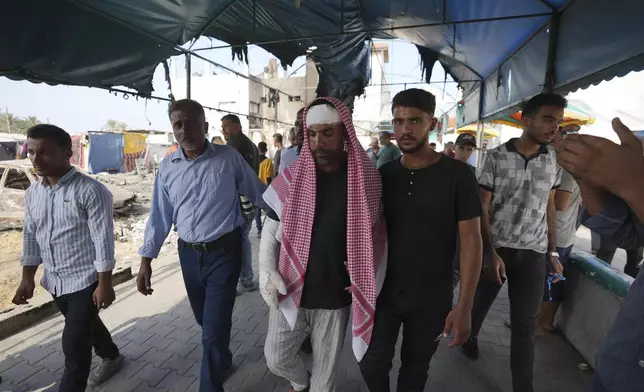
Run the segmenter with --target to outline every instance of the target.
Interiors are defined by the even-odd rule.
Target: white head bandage
[[[323,105],[317,105],[309,108],[306,114],[306,123],[307,127],[312,125],[327,124],[334,124],[343,122],[340,115],[336,108],[327,105],[321,104]]]

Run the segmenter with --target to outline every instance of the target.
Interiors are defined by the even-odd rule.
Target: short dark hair
[[[281,143],[283,142],[283,138],[282,134],[278,133],[275,133],[273,136],[273,138],[276,142]]]
[[[168,109],[168,116],[170,117],[173,112],[178,111],[192,111],[196,113],[205,117],[205,111],[202,105],[198,102],[194,100],[188,99],[180,99],[182,100],[177,100],[170,102]]]
[[[446,143],[446,146],[453,145],[454,145],[454,142],[450,141]]]
[[[391,109],[393,114],[394,109],[399,106],[415,108],[423,111],[433,117],[436,107],[436,99],[434,95],[427,91],[421,89],[413,88],[399,92],[395,95],[392,101],[392,105]]]
[[[434,142],[429,143],[430,146],[436,146],[436,143]]]
[[[380,131],[379,133],[379,137],[384,137],[391,138],[391,136],[389,132],[385,131]]]
[[[535,96],[529,100],[523,105],[522,112],[522,117],[527,116],[531,116],[537,113],[541,107],[546,106],[552,106],[564,109],[566,108],[568,103],[566,99],[561,95],[553,93],[542,93]]]
[[[70,135],[66,131],[61,128],[54,125],[48,124],[40,124],[32,127],[28,129],[27,134],[27,138],[43,140],[50,140],[56,143],[60,147],[67,150],[71,150],[72,146],[72,140]]]
[[[268,151],[267,144],[266,142],[262,141],[260,141],[257,146],[258,146],[258,150],[262,153],[266,153]]]
[[[230,121],[231,123],[241,125],[241,122],[238,116],[233,114],[227,114],[221,118],[221,121]]]

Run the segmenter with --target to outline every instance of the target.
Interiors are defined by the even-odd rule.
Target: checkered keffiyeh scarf
[[[353,348],[356,359],[361,359],[370,343],[374,322],[376,298],[384,280],[386,265],[386,231],[381,202],[381,182],[379,173],[358,141],[352,124],[350,110],[340,101],[333,98],[323,98],[337,109],[347,130],[348,189],[347,248],[349,276],[352,284]],[[293,329],[296,321],[304,284],[316,204],[316,165],[306,136],[299,158],[273,181],[264,195],[266,201],[280,217],[283,229],[279,265],[280,274],[287,288],[287,294],[280,297],[280,308]]]

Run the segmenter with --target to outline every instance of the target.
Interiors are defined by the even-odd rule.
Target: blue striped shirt
[[[173,224],[182,240],[191,243],[203,243],[213,241],[241,226],[244,221],[240,210],[239,194],[245,195],[255,205],[266,210],[266,205],[262,198],[266,186],[238,152],[230,146],[214,145],[207,141],[207,148],[202,155],[192,160],[188,159],[181,148],[162,161],[155,182],[150,214],[144,234],[144,243],[139,251],[140,256],[148,258],[156,258]]]
[[[109,272],[115,267],[114,248],[114,232],[112,194],[105,186],[96,180],[77,171],[73,167],[51,188],[45,178],[33,184],[27,189],[25,197],[24,240],[21,261],[22,266],[38,266],[43,263],[45,271],[41,284],[47,291],[58,296],[73,293],[87,288],[98,280],[98,272]]]

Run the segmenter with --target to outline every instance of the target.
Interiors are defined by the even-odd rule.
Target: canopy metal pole
[[[480,85],[480,91],[479,108],[477,126],[477,143],[479,147],[477,154],[477,167],[481,166],[481,162],[483,157],[483,143],[484,133],[483,112],[484,90],[484,84],[483,81]]]
[[[186,54],[185,56],[186,64],[186,97],[191,100],[191,74],[192,76],[191,67],[191,58],[190,54]]]
[[[346,35],[350,35],[367,34],[381,32],[390,32],[396,30],[415,29],[419,28],[440,26],[490,22],[510,20],[515,20],[542,17],[546,16],[550,17],[554,14],[551,12],[540,13],[486,18],[442,22],[436,22],[420,24],[397,26],[382,28],[363,29],[359,30],[338,32],[334,33],[319,34],[308,36],[296,37],[267,41],[255,41],[247,42],[243,44],[225,45],[194,49],[193,51],[198,51],[219,49],[252,45],[262,45],[275,44],[325,38],[329,38]]]
[[[561,12],[554,14],[549,23],[549,37],[547,60],[546,73],[544,83],[544,92],[553,92],[556,81],[556,58],[559,34],[559,24],[561,17]]]

